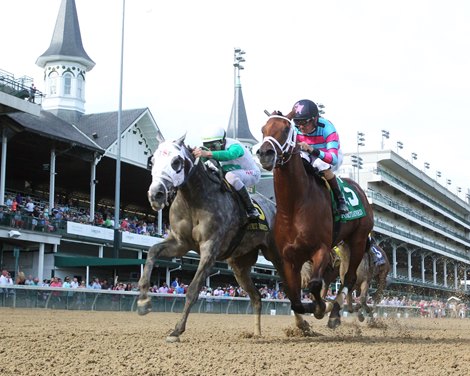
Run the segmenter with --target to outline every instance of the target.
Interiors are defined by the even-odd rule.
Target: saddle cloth
[[[364,206],[355,188],[345,181],[338,177],[337,176],[338,184],[345,198],[346,202],[348,206],[349,212],[345,214],[341,214],[336,213],[336,202],[334,199],[332,191],[330,190],[332,198],[333,208],[336,214],[335,215],[334,221],[337,222],[339,221],[344,222],[364,217],[366,213]]]

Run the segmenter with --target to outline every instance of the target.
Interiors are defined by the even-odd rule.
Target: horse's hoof
[[[341,325],[341,322],[339,318],[330,318],[328,321],[328,327],[331,329],[335,329]]]
[[[363,322],[365,319],[364,315],[362,314],[358,314],[358,320],[361,322]]]
[[[314,315],[315,318],[318,319],[323,319],[324,315],[325,316],[324,312],[315,312]]]
[[[175,336],[169,335],[171,336],[167,336],[166,341],[168,343],[175,343],[180,342],[180,340],[179,336]]]
[[[141,301],[140,299],[137,303],[137,311],[138,315],[142,316],[147,314],[152,311],[151,310],[150,298],[148,298],[146,299]]]

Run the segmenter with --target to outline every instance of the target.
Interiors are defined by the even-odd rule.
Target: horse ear
[[[184,135],[179,138],[180,139],[175,140],[175,144],[176,143],[181,146],[184,144],[185,136],[186,138],[186,132]]]

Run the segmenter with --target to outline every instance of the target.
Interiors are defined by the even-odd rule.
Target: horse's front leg
[[[308,285],[309,290],[314,298],[315,303],[313,312],[316,319],[321,319],[324,317],[326,306],[323,300],[322,292],[323,288],[323,276],[328,265],[329,261],[329,251],[327,247],[323,245],[319,250],[315,252],[312,258],[312,275]]]
[[[149,250],[142,276],[139,280],[138,284],[140,292],[137,303],[137,311],[139,315],[145,315],[151,311],[151,300],[148,295],[150,284],[150,278],[157,258],[162,256],[173,257],[179,256],[185,254],[187,250],[172,237],[168,237],[167,239],[152,246]]]
[[[201,289],[205,280],[209,274],[212,267],[215,263],[215,257],[216,251],[211,249],[210,251],[203,251],[208,247],[201,247],[201,255],[198,267],[192,280],[187,289],[185,303],[181,319],[179,320],[174,329],[167,338],[167,342],[179,342],[179,337],[185,330],[187,319],[191,308],[198,298]]]
[[[306,313],[309,309],[306,310],[306,305],[302,304],[301,299],[301,280],[300,267],[296,265],[289,260],[285,258],[283,265],[283,269],[285,280],[285,291],[287,296],[291,303],[291,309],[297,314],[302,314]],[[310,310],[312,312],[311,307]]]

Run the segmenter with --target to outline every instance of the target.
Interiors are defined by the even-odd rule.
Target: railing
[[[42,103],[43,93],[36,89],[35,88],[33,92],[31,89],[31,85],[33,81],[31,77],[24,76],[17,79],[15,79],[14,75],[10,73],[0,69],[0,91],[13,96],[30,101],[30,102],[40,104]]]
[[[450,230],[439,223],[431,219],[417,213],[412,209],[400,203],[385,197],[380,193],[374,192],[368,190],[367,195],[372,198],[396,209],[413,217],[431,226],[431,231],[433,226],[467,243],[470,243],[470,240],[463,236],[455,232]]]
[[[398,185],[403,187],[407,190],[418,196],[425,201],[439,208],[450,215],[452,217],[459,220],[467,225],[470,225],[470,221],[463,217],[459,215],[437,202],[431,199],[426,195],[420,192],[416,189],[405,183],[389,173],[378,167],[377,172],[378,174],[385,177]]]
[[[0,286],[0,307],[17,308],[98,311],[111,311],[130,312],[135,311],[139,292],[133,291],[119,291],[84,289],[72,289],[15,285],[6,287]],[[191,312],[196,313],[231,314],[253,314],[249,298],[229,297],[200,296],[196,304],[192,307]],[[151,299],[153,312],[159,312],[182,313],[185,301],[185,295],[149,293]],[[421,316],[420,307],[410,306],[398,306],[378,305],[376,311],[378,317],[391,317],[404,318]],[[262,315],[292,315],[290,300],[262,299]],[[349,314],[343,313],[344,317]]]
[[[426,245],[433,248],[438,249],[442,251],[446,254],[452,255],[466,260],[470,262],[470,255],[458,252],[450,249],[440,244],[433,241],[428,240],[422,236],[417,236],[413,234],[409,231],[405,231],[395,227],[380,220],[376,220],[375,223],[376,226],[383,229],[413,240],[423,245]]]

